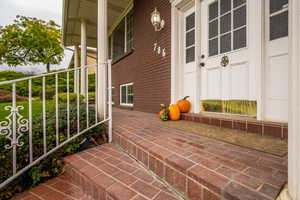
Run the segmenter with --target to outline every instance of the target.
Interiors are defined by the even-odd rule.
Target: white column
[[[74,68],[78,68],[79,66],[79,48],[77,44],[74,48]],[[77,89],[78,80],[77,79],[78,76],[77,75],[78,71],[76,69],[74,72],[74,93],[77,93],[78,92]]]
[[[174,4],[175,3],[172,3],[171,14],[171,58],[171,101],[170,103],[172,104],[176,103],[178,90],[178,81],[177,77],[178,71],[177,73],[178,57],[178,11]]]
[[[85,20],[82,19],[81,22],[81,67],[86,66],[87,64],[87,43],[86,24]],[[84,96],[85,96],[86,92],[86,77],[87,69],[82,69],[81,72],[80,89],[80,94]]]
[[[289,54],[290,58],[289,59],[289,123],[288,150],[288,186],[289,192],[293,200],[300,200],[300,69],[299,71],[300,63],[300,29],[300,4],[299,0],[290,0],[289,5]]]
[[[97,106],[98,106],[97,110],[101,118],[106,116],[106,111],[107,107],[106,103],[107,73],[106,63],[108,59],[107,44],[108,35],[107,32],[107,0],[98,0],[98,25],[97,40],[98,44],[97,47],[98,55],[97,78],[98,76],[97,85]]]

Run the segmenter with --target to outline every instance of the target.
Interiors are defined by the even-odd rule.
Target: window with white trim
[[[225,53],[246,47],[247,45],[247,0],[217,0],[209,5],[209,25],[208,23],[209,29],[208,37],[209,39],[209,56],[213,56]]]
[[[133,89],[133,83],[127,83],[129,84],[124,84],[120,86],[120,105],[131,106],[133,106],[133,94],[134,96]]]
[[[113,31],[109,38],[110,43],[109,46],[110,57],[114,60],[117,60],[133,48],[133,20],[134,22],[133,15],[133,10],[131,10],[120,22]]]

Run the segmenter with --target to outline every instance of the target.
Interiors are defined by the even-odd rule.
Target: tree
[[[23,16],[17,16],[15,20],[14,19],[14,24],[8,25],[4,27],[0,27],[0,64],[6,64],[11,67],[15,67],[19,65],[41,64],[41,63],[46,65],[47,72],[50,72],[50,64],[59,64],[62,60],[64,56],[64,50],[61,42],[62,36],[60,30],[60,26],[53,21],[46,22],[42,20],[36,18],[32,18]]]

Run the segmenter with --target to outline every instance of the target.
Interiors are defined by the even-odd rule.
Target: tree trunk
[[[48,62],[46,66],[47,73],[51,72],[50,71],[50,64]]]

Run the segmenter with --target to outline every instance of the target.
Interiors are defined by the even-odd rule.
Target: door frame
[[[171,90],[171,104],[174,104],[179,99],[183,97],[183,80],[183,70],[182,66],[185,64],[184,59],[185,58],[184,53],[185,48],[183,47],[185,34],[183,34],[184,16],[185,12],[193,7],[195,8],[195,81],[196,85],[193,92],[194,100],[194,104],[191,112],[196,113],[200,112],[200,71],[199,67],[200,61],[200,41],[201,37],[200,24],[200,6],[201,0],[175,0],[171,2],[172,27],[171,36]]]
[[[194,109],[190,112],[199,113],[200,111],[201,87],[201,68],[200,70],[201,57],[201,4],[203,0],[170,0],[171,6],[171,104],[176,103],[177,99],[182,98],[181,90],[182,91],[181,84],[183,80],[181,76],[182,72],[180,68],[183,64],[182,51],[182,31],[180,31],[182,27],[183,12],[193,5],[195,8],[195,28],[196,32],[195,37],[195,47],[196,79],[197,89],[195,90],[195,94],[197,101],[194,106]],[[249,29],[247,34],[248,36],[247,40],[251,47],[257,50],[250,53],[256,57],[255,61],[249,64],[256,69],[250,73],[255,73],[256,79],[255,77],[254,85],[251,90],[252,91],[251,99],[256,99],[257,103],[257,119],[260,120],[264,119],[264,89],[265,85],[264,81],[265,51],[265,35],[264,31],[265,23],[265,0],[248,0],[249,7],[248,9],[248,15],[251,20],[248,25]],[[259,14],[251,15],[251,10],[260,10]],[[260,23],[256,25],[255,30],[253,30],[253,23]],[[252,30],[257,33],[255,36],[251,35]],[[254,41],[253,37],[256,37]]]

